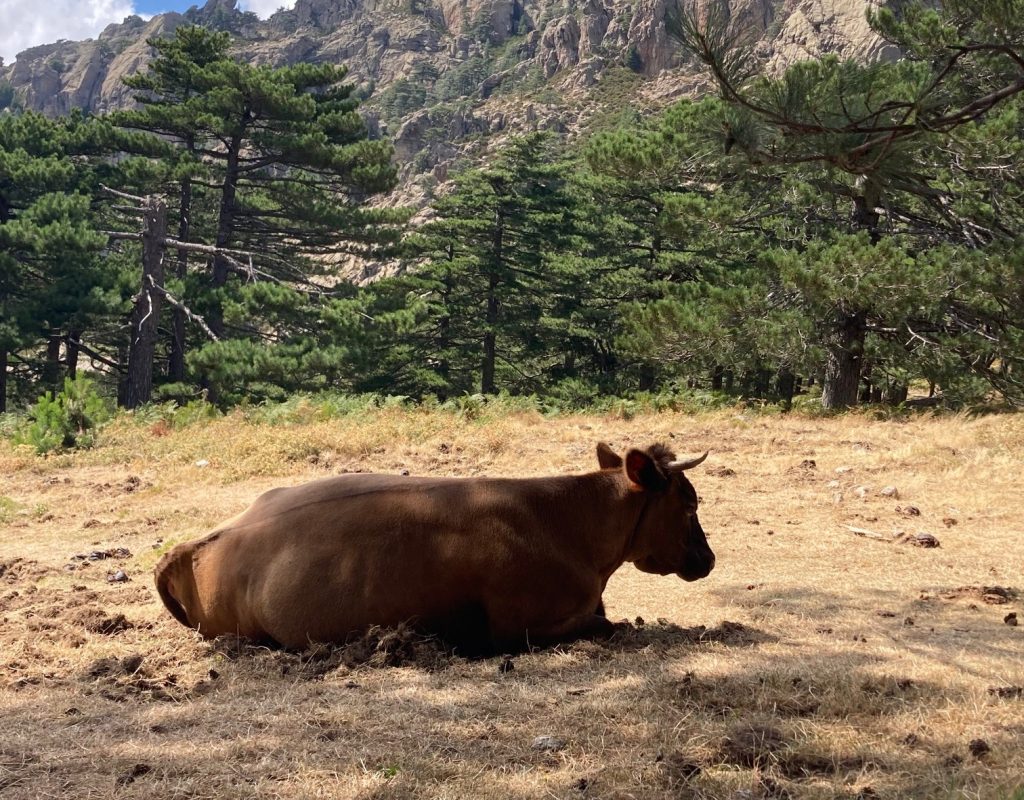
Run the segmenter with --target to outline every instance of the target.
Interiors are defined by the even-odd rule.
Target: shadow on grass
[[[411,662],[389,667],[368,662],[321,672],[297,673],[332,658],[323,652],[285,653],[240,642],[211,644],[220,672],[205,691],[174,702],[155,702],[141,694],[114,701],[92,691],[85,675],[46,695],[32,687],[4,706],[5,727],[22,739],[0,745],[0,785],[11,798],[31,797],[47,791],[132,797],[300,797],[318,794],[373,800],[448,796],[701,798],[956,797],[967,786],[983,797],[1013,796],[1006,769],[1021,760],[1012,730],[988,736],[989,754],[973,757],[966,741],[952,749],[942,740],[899,726],[945,702],[941,686],[878,674],[878,655],[853,652],[838,665],[829,653],[773,653],[770,660],[752,659],[762,633],[746,626],[721,625],[703,631],[653,623],[635,627],[606,642],[583,642],[520,656],[508,670],[502,657],[473,661],[450,656],[440,671]],[[707,643],[722,655],[713,670],[669,671]],[[756,648],[733,664],[723,647]],[[561,741],[550,748],[533,744],[542,733]]]

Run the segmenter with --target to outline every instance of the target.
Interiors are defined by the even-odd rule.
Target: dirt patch
[[[1020,595],[1020,591],[1012,587],[973,585],[975,586],[963,586],[938,590],[937,595],[943,599],[948,600],[968,599],[981,601],[991,605],[1002,605],[1018,599]]]
[[[684,784],[698,777],[704,769],[700,759],[692,754],[678,751],[673,751],[666,756],[659,753],[655,760],[669,779],[670,784]]]
[[[595,643],[616,650],[630,650],[653,646],[666,648],[678,645],[719,643],[736,647],[749,646],[777,641],[772,635],[738,622],[724,621],[710,628],[703,625],[682,627],[661,618],[653,625],[639,618],[633,623],[619,623],[613,637],[605,643]]]
[[[130,700],[171,701],[187,699],[193,693],[179,686],[176,675],[152,676],[144,665],[145,657],[139,653],[122,657],[105,657],[92,662],[80,676],[80,680],[85,684],[85,695],[94,694],[115,702],[126,702]]]
[[[137,779],[151,772],[153,767],[143,763],[139,763],[134,765],[128,770],[117,777],[114,784],[118,787],[123,787],[132,783]]]
[[[94,482],[89,485],[91,489],[110,494],[130,494],[149,487],[151,484],[134,475],[130,475],[121,480],[117,481]]]
[[[282,675],[293,675],[308,679],[320,679],[332,672],[360,667],[376,668],[410,666],[430,671],[437,671],[447,668],[455,656],[436,638],[422,634],[408,626],[402,625],[395,628],[372,627],[362,635],[342,645],[320,644],[303,651],[295,652],[269,648],[264,645],[239,637],[220,636],[211,643],[214,651],[232,661],[247,658],[270,660]]]
[[[0,582],[10,586],[24,581],[34,581],[50,572],[49,568],[40,565],[37,561],[19,558],[0,561]]]
[[[135,627],[123,614],[108,615],[99,609],[93,608],[84,608],[76,612],[72,618],[73,622],[91,633],[106,635],[114,635]]]

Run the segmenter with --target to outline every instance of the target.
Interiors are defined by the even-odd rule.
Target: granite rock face
[[[588,128],[601,110],[653,110],[677,98],[700,91],[703,84],[692,64],[666,34],[665,15],[674,0],[297,0],[294,7],[263,21],[238,9],[236,0],[210,0],[186,13],[163,13],[146,22],[137,15],[107,27],[95,40],[49,44],[21,52],[14,63],[0,69],[0,81],[10,82],[20,105],[57,116],[78,107],[95,113],[132,105],[134,99],[121,80],[145,67],[152,54],[145,40],[171,34],[180,24],[199,23],[234,33],[236,58],[259,64],[282,65],[308,61],[347,65],[350,78],[369,97],[362,107],[371,135],[394,138],[403,181],[400,197],[415,203],[447,176],[457,159],[477,159],[506,134],[541,129],[573,132]],[[867,60],[895,56],[869,29],[865,16],[867,0],[730,0],[730,20],[758,41],[758,51],[769,71],[778,71],[794,61],[827,53]]]

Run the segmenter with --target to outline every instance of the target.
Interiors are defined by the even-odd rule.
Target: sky
[[[127,15],[138,14],[147,18],[157,13],[168,11],[184,11],[193,5],[202,5],[206,0],[0,0],[0,56],[8,64],[15,60],[16,53],[33,46],[55,42],[59,39],[79,40],[94,37],[112,22],[121,22]],[[261,18],[265,18],[282,6],[291,7],[295,0],[239,0],[239,8],[257,13]]]

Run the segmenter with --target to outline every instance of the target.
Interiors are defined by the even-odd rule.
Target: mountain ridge
[[[303,0],[263,21],[237,8],[237,0],[209,0],[204,6],[158,15],[147,21],[135,15],[110,25],[93,40],[40,45],[21,52],[13,63],[0,69],[0,81],[10,83],[16,104],[53,116],[76,109],[103,112],[132,105],[132,92],[121,79],[145,68],[152,55],[145,39],[170,35],[179,25],[193,23],[229,31],[235,36],[234,55],[242,61],[279,66],[307,60],[344,64],[367,101],[361,106],[372,136],[393,138],[402,181],[394,202],[418,205],[461,163],[477,161],[492,143],[511,133],[548,129],[572,135],[597,126],[625,110],[654,111],[681,97],[699,93],[707,85],[698,68],[670,41],[665,28],[668,0]],[[866,0],[736,0],[728,5],[732,22],[756,41],[756,52],[767,70],[776,72],[794,61],[827,53],[864,60],[892,57],[866,23]]]

